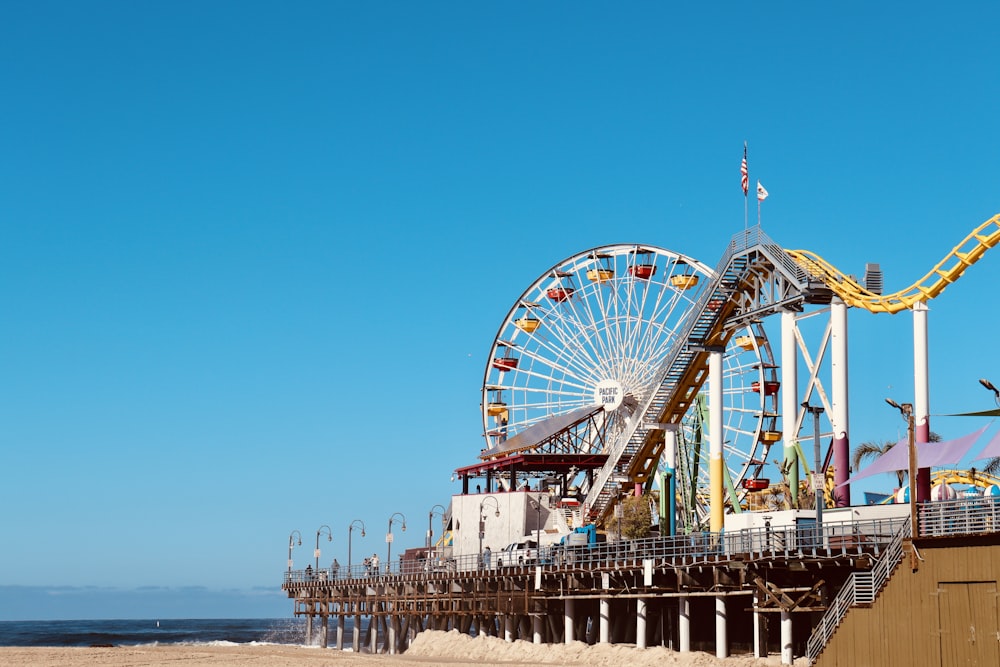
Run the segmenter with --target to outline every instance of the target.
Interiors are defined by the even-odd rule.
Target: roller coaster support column
[[[784,310],[781,314],[781,385],[783,386],[781,415],[784,445],[784,465],[789,486],[790,500],[793,507],[797,506],[799,485],[798,459],[796,449],[798,400],[797,395],[797,346],[795,333],[796,325],[795,312]]]
[[[661,479],[661,489],[660,506],[661,518],[667,517],[667,535],[672,536],[676,535],[676,425],[665,425],[664,432],[665,445],[664,450],[665,470]]]
[[[848,361],[847,306],[840,298],[834,297],[831,303],[832,345],[831,355],[832,391],[832,410],[829,416],[833,429],[833,456],[835,484],[837,491],[834,498],[835,507],[847,507],[851,505],[850,486],[846,484],[850,474],[849,416],[848,389]],[[825,472],[820,469],[815,472]]]
[[[914,343],[914,403],[915,439],[917,443],[928,443],[930,435],[929,411],[928,329],[927,316],[928,309],[925,303],[918,301],[913,307]],[[930,501],[931,494],[930,483],[930,468],[921,467],[916,472],[916,498],[918,503]]]
[[[723,462],[723,353],[714,349],[709,354],[709,428],[710,450],[710,531],[717,534],[724,529]]]

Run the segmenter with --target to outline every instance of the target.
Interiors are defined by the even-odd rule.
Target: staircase
[[[902,559],[903,551],[903,541],[910,536],[910,521],[905,521],[880,556],[871,570],[853,572],[849,577],[812,633],[807,643],[807,656],[812,665],[831,638],[850,608],[859,605],[872,604]]]
[[[609,513],[622,483],[633,481],[646,482],[654,473],[663,448],[662,433],[652,424],[679,423],[692,404],[706,378],[708,355],[705,345],[725,347],[734,330],[724,330],[725,319],[737,308],[732,295],[739,291],[750,264],[749,254],[742,252],[749,248],[751,240],[757,244],[761,235],[758,230],[736,236],[719,263],[709,286],[703,291],[688,315],[688,319],[656,375],[655,390],[630,418],[625,432],[630,434],[614,443],[607,462],[594,479],[593,485],[586,489],[585,513],[591,518],[600,520]],[[709,301],[726,304],[717,310],[708,308]]]

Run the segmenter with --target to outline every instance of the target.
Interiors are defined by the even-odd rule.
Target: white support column
[[[575,600],[568,598],[564,600],[564,638],[566,644],[572,643],[575,639],[574,629],[575,619]]]
[[[311,613],[306,616],[305,641],[306,645],[311,646],[313,642],[313,622],[314,618]]]
[[[601,597],[599,603],[599,643],[606,644],[610,642],[610,599],[607,597]],[[604,591],[608,591],[610,587],[610,574],[604,571],[601,575],[601,586]]]
[[[781,638],[781,664],[786,665],[792,665],[794,661],[793,654],[792,619],[792,613],[784,610],[780,612]]]
[[[511,643],[514,639],[514,625],[516,617],[510,613],[503,616],[504,628],[504,642]]]
[[[610,637],[610,600],[605,597],[601,597],[599,605],[600,610],[599,629],[599,643],[604,644],[609,643]]]
[[[914,392],[913,413],[915,428],[915,443],[928,443],[930,435],[929,410],[929,373],[928,350],[928,306],[923,302],[916,302],[913,307],[914,347]],[[916,485],[911,486],[911,494],[915,486],[917,503],[930,501],[930,468],[918,466]]]
[[[321,618],[320,637],[320,648],[328,648],[328,623],[329,619],[328,615],[324,614]]]
[[[647,604],[645,599],[641,598],[637,598],[636,635],[636,648],[643,649],[647,647]]]
[[[799,404],[797,388],[797,346],[795,334],[796,322],[795,312],[783,311],[781,315],[781,366],[780,370],[782,391],[781,414],[784,450],[784,462],[788,469],[789,490],[793,504],[797,503],[799,482],[799,464],[795,446],[797,434],[795,430]]]
[[[387,641],[388,649],[386,652],[391,655],[396,655],[397,629],[397,625],[398,617],[394,614],[387,617]]]
[[[763,631],[763,615],[758,609],[761,602],[761,595],[759,591],[754,593],[753,599],[754,603],[753,618],[753,646],[755,658],[766,658],[767,654],[766,645]]]
[[[665,506],[668,514],[667,535],[672,536],[676,535],[676,457],[677,453],[676,434],[676,424],[673,428],[665,428],[664,433],[665,444],[664,449],[664,462],[667,481],[666,488],[661,488],[661,494],[667,494],[666,502],[661,502],[661,506]]]
[[[360,653],[361,630],[361,618],[359,615],[355,615],[352,631],[352,649],[355,654]]]
[[[543,627],[544,617],[540,615],[536,615],[532,617],[533,643],[538,645],[543,643]]]
[[[690,614],[690,599],[687,597],[678,597],[678,604],[679,609],[678,620],[679,646],[679,652],[684,653],[691,651],[691,644],[690,625],[691,621]]]
[[[836,490],[835,495],[835,507],[846,507],[851,505],[850,486],[845,484],[850,476],[850,445],[848,379],[848,351],[847,306],[840,298],[834,297],[831,303],[831,332],[832,344],[831,355],[832,411],[830,418],[833,429],[833,461]]]
[[[716,655],[719,659],[728,657],[727,615],[726,606],[726,601],[724,596],[715,596],[716,624],[715,630],[716,640]]]
[[[342,613],[337,617],[336,648],[339,650],[343,650],[344,646],[345,617]],[[342,607],[340,611],[343,611]]]
[[[720,533],[724,527],[723,433],[723,380],[722,351],[710,351],[709,356],[709,430],[710,452],[710,532]]]
[[[378,653],[379,623],[379,618],[373,615],[370,618],[370,652],[374,655]]]

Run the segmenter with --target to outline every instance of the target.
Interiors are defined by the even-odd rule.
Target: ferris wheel
[[[687,256],[646,245],[607,245],[573,255],[544,272],[517,298],[504,319],[493,342],[484,374],[481,411],[487,452],[501,448],[504,442],[534,425],[591,406],[604,404],[605,428],[601,438],[579,441],[576,453],[600,453],[614,450],[614,441],[629,437],[639,420],[631,418],[657,389],[661,366],[675,345],[683,344],[682,330],[696,308],[720,308],[724,302],[700,303],[699,296],[714,274],[709,267]],[[724,354],[724,457],[731,502],[765,481],[760,478],[770,445],[778,440],[775,366],[764,330],[757,324],[732,336]],[[678,434],[678,494],[685,521],[698,521],[706,515],[709,459],[707,402],[699,396],[684,419]]]

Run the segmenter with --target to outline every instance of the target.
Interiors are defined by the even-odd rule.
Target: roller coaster
[[[748,494],[768,488],[769,478],[763,476],[774,443],[796,447],[803,416],[780,409],[778,364],[762,323],[768,316],[837,302],[874,313],[897,313],[938,296],[1000,241],[1000,214],[978,226],[922,278],[904,290],[883,295],[876,281],[859,282],[808,250],[786,250],[767,237],[758,225],[735,234],[714,269],[685,255],[657,247],[631,244],[598,247],[570,256],[542,273],[514,302],[495,335],[484,373],[481,410],[486,446],[480,454],[483,468],[499,470],[510,456],[591,456],[592,469],[559,468],[563,489],[572,489],[581,500],[584,520],[602,522],[609,517],[623,495],[641,487],[649,490],[666,469],[676,485],[677,512],[687,530],[706,525],[716,483],[724,489],[725,505],[735,512],[748,503]],[[714,399],[723,405],[721,421],[713,424],[707,385],[714,359],[721,359],[721,390]],[[521,475],[547,477],[544,466],[531,468],[522,460]],[[514,469],[502,483],[513,489],[520,481]],[[721,443],[721,457],[710,441]]]

